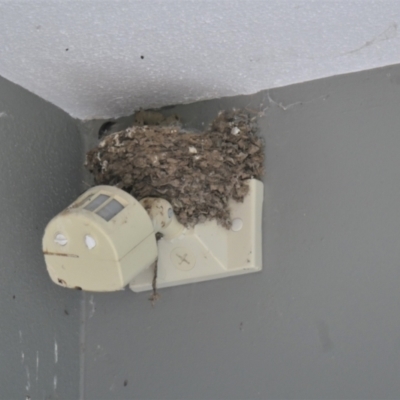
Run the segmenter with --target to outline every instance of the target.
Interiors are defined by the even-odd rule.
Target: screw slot
[[[56,235],[54,241],[55,243],[61,246],[65,246],[68,242],[67,238],[63,234],[59,233],[57,234]]]
[[[189,249],[181,247],[176,247],[178,248],[173,249],[170,255],[172,261],[174,265],[178,270],[185,271],[189,271],[194,268],[194,267],[196,263],[196,258],[195,256]]]

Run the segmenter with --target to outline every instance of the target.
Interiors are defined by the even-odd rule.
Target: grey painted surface
[[[80,293],[65,290],[52,284],[47,274],[41,249],[42,232],[49,219],[75,199],[81,187],[81,167],[83,152],[83,144],[75,121],[62,111],[12,83],[0,78],[0,206],[1,212],[0,235],[0,339],[0,396],[1,400],[16,399],[56,399],[77,399],[79,388],[79,363]]]
[[[152,310],[147,295],[128,292],[87,296],[85,399],[329,399],[400,399],[400,214],[399,209],[400,187],[400,67],[382,69],[306,83],[271,91],[273,101],[259,125],[266,142],[266,192],[264,212],[264,270],[258,274],[161,290],[162,297]],[[258,109],[268,105],[268,94],[264,92],[255,96],[211,101],[175,108],[190,125],[199,127],[210,120],[218,110],[235,105]]]

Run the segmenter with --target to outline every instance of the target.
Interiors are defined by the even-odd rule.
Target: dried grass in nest
[[[243,111],[221,112],[205,133],[187,132],[176,126],[135,126],[108,136],[96,147],[88,152],[85,165],[93,175],[96,184],[114,185],[130,193],[139,200],[145,197],[162,197],[170,202],[179,221],[186,226],[193,226],[198,223],[213,219],[228,229],[231,225],[230,212],[228,202],[231,198],[241,203],[248,192],[248,187],[245,181],[250,178],[261,178],[263,171],[264,152],[262,140],[256,135],[257,127],[255,121],[244,110]]]

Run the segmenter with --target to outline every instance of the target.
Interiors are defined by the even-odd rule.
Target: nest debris
[[[130,193],[138,200],[147,197],[163,197],[171,203],[179,222],[188,227],[213,219],[226,228],[230,228],[231,220],[228,202],[231,198],[241,203],[249,190],[246,180],[250,178],[260,179],[263,173],[264,154],[262,139],[256,135],[257,126],[254,118],[243,110],[221,112],[204,133],[187,132],[178,126],[133,126],[123,131],[106,136],[99,145],[88,152],[85,165],[94,177],[95,184],[114,185]]]

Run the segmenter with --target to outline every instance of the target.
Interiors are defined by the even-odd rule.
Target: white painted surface
[[[0,74],[52,102],[77,118],[114,117],[128,114],[140,107],[154,107],[217,97],[253,93],[260,90],[333,75],[376,67],[400,62],[399,39],[397,29],[400,19],[400,2],[372,0],[324,1],[241,0],[217,1],[184,0],[158,1],[88,1],[46,0],[29,2],[0,0]]]

